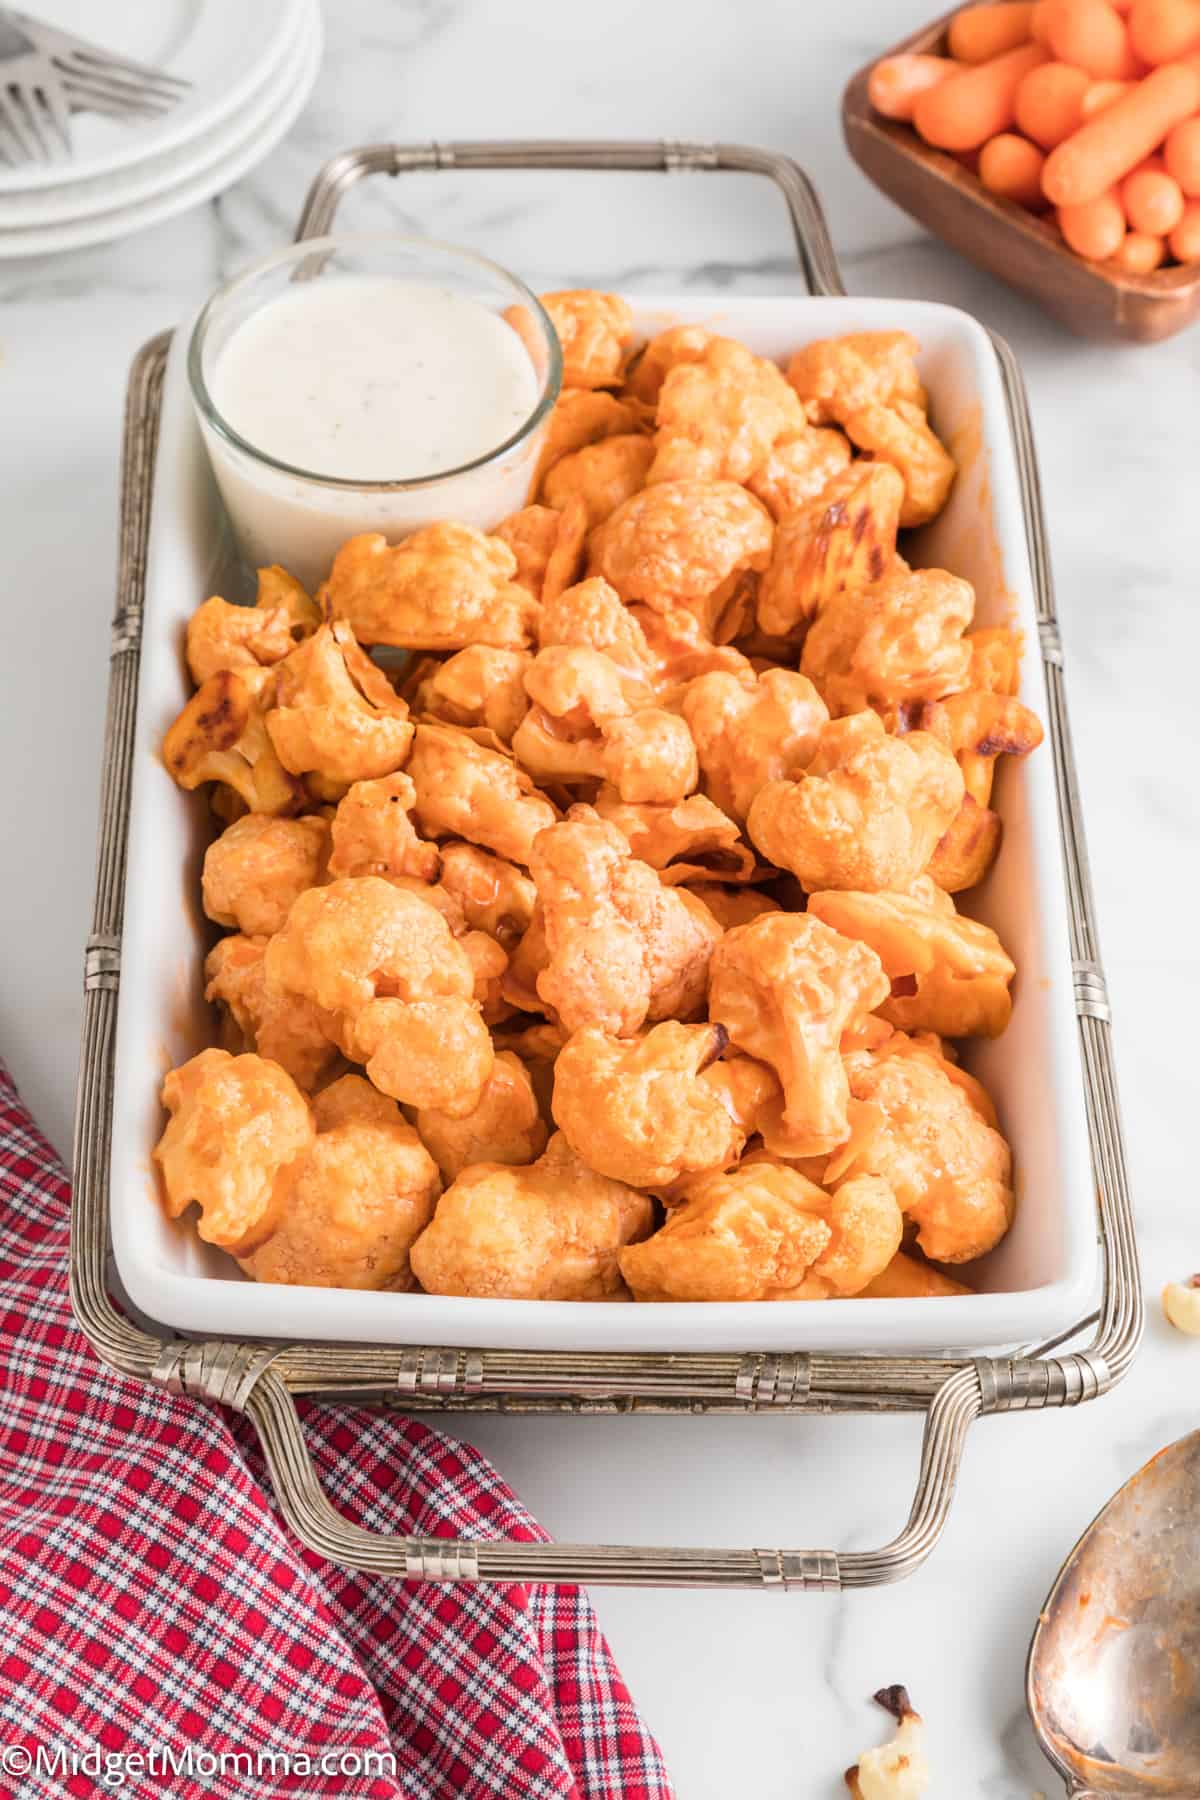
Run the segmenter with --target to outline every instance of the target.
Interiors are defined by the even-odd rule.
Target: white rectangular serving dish
[[[225,1336],[541,1350],[686,1352],[767,1350],[905,1353],[947,1349],[978,1351],[1051,1337],[1088,1311],[1096,1269],[1096,1211],[1085,1114],[1052,755],[1049,741],[1024,762],[1000,768],[996,802],[1006,822],[997,866],[966,908],[995,927],[1018,963],[1013,1019],[1002,1039],[972,1048],[966,1060],[988,1085],[1015,1153],[1018,1206],[1013,1229],[996,1251],[966,1272],[981,1292],[953,1298],[695,1305],[540,1303],[259,1285],[244,1279],[231,1260],[200,1242],[190,1221],[170,1222],[160,1204],[149,1154],[164,1124],[157,1093],[164,1071],[214,1041],[214,1021],[202,998],[201,964],[211,930],[201,913],[199,875],[208,830],[204,805],[175,787],[159,759],[161,737],[189,694],[182,653],[185,621],[202,598],[238,584],[232,546],[191,410],[185,370],[186,331],[174,339],[166,377],[152,511],[138,698],[112,1128],[111,1207],[116,1267],[132,1302],[151,1318],[178,1330]],[[845,298],[702,298],[687,296],[637,300],[637,328],[647,335],[674,321],[707,323],[778,359],[806,341],[854,330],[904,328],[918,337],[934,423],[959,457],[961,471],[946,511],[924,534],[917,561],[949,567],[976,585],[979,624],[1012,623],[1025,634],[1020,696],[1045,721],[1047,709],[1019,479],[995,354],[984,330],[964,313],[938,304]]]

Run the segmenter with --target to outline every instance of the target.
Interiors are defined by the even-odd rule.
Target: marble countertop
[[[1200,654],[1200,509],[1195,502],[1200,335],[1124,352],[1083,344],[920,232],[856,173],[841,143],[836,100],[852,69],[923,19],[914,0],[842,0],[837,8],[712,0],[614,0],[594,9],[542,0],[344,0],[329,11],[327,64],[316,94],[285,141],[257,171],[215,202],[121,244],[57,258],[0,265],[0,406],[7,583],[0,733],[8,852],[0,896],[0,1048],[57,1145],[68,1148],[102,738],[122,391],[131,354],[245,261],[287,240],[311,175],[333,151],[363,141],[518,135],[670,136],[757,142],[795,155],[818,182],[852,291],[947,300],[971,311],[1014,343],[1029,381],[1040,449],[1148,1291],[1200,1264],[1200,1233],[1179,1128],[1197,1102],[1192,1027],[1200,1009],[1194,921],[1200,869],[1194,775],[1200,752],[1193,663]],[[1155,1449],[1194,1426],[1198,1346],[1169,1332],[1152,1303],[1146,1346],[1132,1375],[1112,1397],[1073,1412],[988,1419],[973,1428],[952,1521],[931,1561],[903,1586],[838,1596],[597,1591],[596,1605],[629,1682],[663,1744],[683,1800],[833,1800],[844,1765],[886,1729],[867,1697],[884,1682],[905,1681],[929,1723],[935,1797],[1021,1800],[1058,1791],[1024,1718],[1022,1660],[1038,1606],[1065,1551],[1106,1497]],[[917,1471],[919,1420],[489,1420],[469,1429],[555,1534],[570,1539],[876,1547],[901,1527]],[[545,178],[517,174],[378,181],[346,206],[344,223],[400,222],[487,250],[539,283],[789,292],[798,280],[782,205],[762,183],[707,178],[637,187],[638,177]]]

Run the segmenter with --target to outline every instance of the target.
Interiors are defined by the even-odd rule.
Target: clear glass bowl
[[[259,262],[216,292],[200,312],[189,344],[188,371],[195,408],[216,479],[240,549],[250,568],[279,562],[311,589],[323,579],[341,542],[360,531],[379,531],[393,539],[439,519],[455,519],[487,530],[529,501],[542,434],[561,387],[561,352],[551,322],[535,296],[515,277],[482,256],[438,241],[386,232],[310,239]],[[530,359],[536,380],[536,399],[527,417],[506,438],[458,466],[427,475],[400,474],[396,480],[345,478],[279,459],[240,435],[214,401],[214,374],[223,351],[238,327],[307,280],[331,281],[364,275],[435,287],[484,306],[510,325]]]

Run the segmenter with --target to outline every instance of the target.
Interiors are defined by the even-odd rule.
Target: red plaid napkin
[[[0,1064],[0,1686],[0,1795],[25,1800],[111,1793],[204,1800],[273,1795],[549,1800],[561,1796],[669,1800],[672,1790],[658,1749],[631,1702],[582,1593],[522,1586],[449,1587],[389,1581],[329,1564],[300,1546],[275,1515],[252,1429],[246,1422],[101,1370],[74,1324],[66,1291],[69,1183]],[[327,1493],[354,1522],[378,1530],[434,1536],[545,1538],[482,1457],[409,1419],[312,1406],[306,1430]]]

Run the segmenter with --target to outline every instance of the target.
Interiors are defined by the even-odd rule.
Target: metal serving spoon
[[[1065,1780],[1072,1800],[1119,1796],[1126,1800],[1195,1800],[1200,1794],[1200,1431],[1167,1447],[1135,1474],[1098,1515],[1068,1557],[1043,1608],[1032,1640],[1027,1671],[1027,1703],[1041,1748]]]

